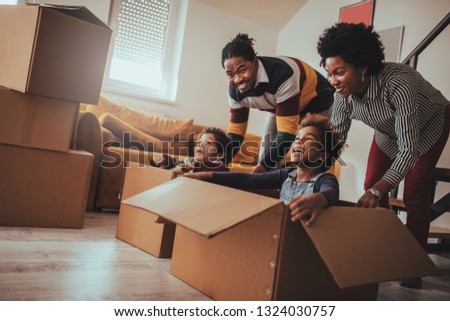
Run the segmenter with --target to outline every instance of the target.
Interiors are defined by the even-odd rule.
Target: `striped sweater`
[[[351,125],[351,119],[359,120],[375,129],[375,141],[378,146],[393,162],[389,170],[382,177],[395,188],[413,167],[417,159],[431,148],[437,141],[443,131],[446,106],[450,103],[441,93],[422,77],[420,73],[409,66],[400,63],[386,62],[379,74],[370,76],[370,84],[366,95],[361,99],[351,94],[347,99],[336,93],[333,109],[332,122],[341,133],[346,137]]]
[[[229,86],[228,95],[231,118],[227,133],[231,136],[232,140],[241,142],[246,132],[249,116],[249,108],[254,108],[276,114],[277,135],[269,151],[261,163],[266,169],[274,167],[279,160],[283,158],[290,145],[294,140],[298,130],[299,118],[309,112],[319,113],[331,107],[333,100],[333,94],[334,90],[323,76],[307,64],[295,58],[283,57],[259,57],[256,85],[249,92],[241,93],[235,86]]]

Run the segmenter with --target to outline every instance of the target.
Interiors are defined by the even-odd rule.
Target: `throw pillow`
[[[179,132],[181,137],[186,137],[190,130],[193,124],[193,118],[182,120],[172,119],[164,117],[148,115],[144,113],[134,110],[130,107],[113,102],[101,96],[98,105],[86,105],[86,109],[96,114],[98,117],[102,114],[106,112],[114,115],[130,125],[148,134],[164,140],[171,140]]]
[[[101,125],[111,131],[121,142],[125,148],[133,147],[140,150],[153,151],[161,151],[162,147],[162,142],[157,138],[152,136],[145,133],[125,122],[113,115],[108,113],[103,113],[99,118]]]

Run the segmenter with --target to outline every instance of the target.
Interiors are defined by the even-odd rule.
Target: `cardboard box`
[[[28,147],[67,152],[69,149],[72,135],[76,126],[79,110],[79,103],[41,96],[36,95],[26,94],[0,87],[0,143]]]
[[[178,223],[170,270],[172,274],[213,298],[219,300],[376,300],[379,282],[435,274],[437,269],[424,251],[392,211],[380,209],[365,209],[350,207],[329,207],[322,212],[312,226],[306,227],[298,222],[292,222],[287,208],[280,200],[204,182],[181,177],[130,198],[122,202]]]
[[[93,163],[93,155],[87,152],[71,150],[67,153],[25,148],[7,145],[0,145],[0,204],[0,225],[7,226],[40,227],[67,228],[82,228],[84,223],[86,205]]]
[[[0,85],[23,92],[53,97],[79,102],[97,104],[101,89],[111,35],[112,31],[85,7],[69,7],[42,5],[20,5],[18,6],[0,6]]]
[[[171,223],[157,223],[158,216],[147,212],[141,209],[122,203],[120,209],[116,233],[116,238],[128,243],[158,258],[171,258],[175,232],[175,224]],[[126,199],[140,193],[171,180],[174,176],[174,171],[146,166],[131,161],[126,169],[122,193],[122,199]]]

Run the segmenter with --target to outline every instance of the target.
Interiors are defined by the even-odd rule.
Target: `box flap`
[[[69,15],[78,19],[101,26],[105,28],[110,29],[106,24],[93,14],[90,10],[83,6],[67,6],[61,5],[41,4],[37,4],[40,8],[56,10],[64,14]],[[26,4],[29,5],[34,5],[32,4]]]
[[[25,86],[27,82],[28,72],[32,57],[33,45],[35,36],[36,22],[38,18],[38,8],[27,8],[27,10],[22,10],[24,6],[0,6],[0,37],[1,41],[0,52],[0,84],[9,88],[18,90],[22,90]],[[14,66],[13,70],[10,66]]]
[[[222,186],[184,177],[180,177],[122,201],[126,204],[144,209],[185,227],[205,236],[210,237],[277,205],[282,204],[279,200]]]
[[[29,71],[28,80],[25,92],[79,102],[96,104],[99,99],[111,36],[111,30],[95,23],[81,19],[77,15],[83,15],[85,9],[74,10],[45,7],[39,7],[39,16],[32,60]]]
[[[420,245],[397,217],[393,211],[379,208],[375,209],[348,207],[336,207],[328,208],[322,211],[314,223],[305,229],[334,278],[336,282],[341,288],[345,288],[359,285],[429,275],[438,273],[437,268]]]
[[[122,186],[121,199],[126,199],[130,197],[143,192],[149,189],[157,186],[174,178],[174,173],[172,170],[168,170],[155,167],[148,166],[135,162],[127,162],[127,165]]]

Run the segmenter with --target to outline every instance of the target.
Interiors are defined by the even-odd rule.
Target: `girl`
[[[242,189],[261,188],[272,189],[281,189],[280,198],[291,208],[291,217],[293,221],[305,220],[307,225],[312,223],[321,209],[332,205],[336,205],[339,198],[339,186],[335,176],[325,172],[332,167],[335,161],[339,157],[344,144],[340,135],[334,132],[329,121],[324,115],[314,114],[308,114],[300,125],[300,129],[291,148],[291,159],[297,166],[261,173],[202,173],[186,174],[188,177],[210,181],[219,184]]]

